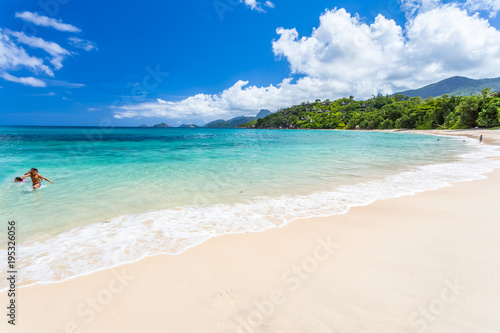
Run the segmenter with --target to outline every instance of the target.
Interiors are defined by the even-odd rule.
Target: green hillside
[[[445,95],[465,96],[476,95],[480,94],[483,89],[489,88],[493,91],[500,91],[500,78],[482,79],[475,80],[465,77],[455,76],[423,87],[418,89],[405,91],[394,94],[395,95],[400,94],[405,96],[414,97],[418,96],[424,98],[424,99],[432,96],[437,97]]]
[[[254,117],[239,116],[226,121],[227,120],[220,119],[210,122],[203,126],[203,127],[214,128],[237,128],[239,125],[262,118],[272,113],[270,111],[265,109],[261,109],[258,114]]]
[[[430,97],[424,100],[420,97],[410,97],[402,95],[386,96],[381,95],[365,100],[357,101],[352,97],[339,99],[335,101],[325,100],[326,101],[317,100],[313,103],[305,102],[288,108],[282,109],[263,118],[239,125],[248,128],[303,129],[421,129],[447,128],[451,129],[470,128],[477,126],[486,127],[492,127],[500,124],[500,93],[491,93],[489,89],[484,89],[480,95],[468,96],[446,96],[434,98]]]

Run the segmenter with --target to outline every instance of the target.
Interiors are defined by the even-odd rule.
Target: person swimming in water
[[[25,177],[27,176],[22,176],[24,177],[16,177],[14,181],[15,182],[23,182]]]
[[[46,178],[38,174],[38,170],[35,168],[33,168],[25,174],[24,177],[29,176],[30,176],[33,184],[33,189],[37,189],[40,188],[42,179],[47,181],[52,184],[55,184]]]

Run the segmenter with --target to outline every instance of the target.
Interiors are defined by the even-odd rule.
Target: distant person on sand
[[[479,142],[482,142],[483,141],[483,137],[484,136],[480,135],[479,140]]]
[[[38,174],[38,170],[36,168],[32,168],[31,170],[27,172],[23,178],[27,176],[30,176],[33,184],[33,189],[38,189],[41,185],[41,181],[42,179],[47,181],[51,183],[51,184],[55,184],[46,178]]]

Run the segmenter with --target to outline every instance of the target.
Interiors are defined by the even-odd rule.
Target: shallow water
[[[379,198],[398,196],[445,185],[450,182],[471,179],[492,168],[495,162],[481,163],[483,155],[496,154],[492,148],[455,138],[393,133],[342,131],[308,131],[221,129],[81,128],[3,127],[0,131],[0,211],[4,219],[15,219],[18,226],[17,237],[21,247],[22,282],[49,282],[132,261],[157,253],[178,253],[211,237],[225,233],[255,231],[281,225],[297,217],[343,213],[350,207],[368,203]],[[32,191],[31,182],[13,183],[14,178],[27,172],[32,167],[36,167],[41,175],[53,181],[54,185],[44,182],[40,190]],[[2,237],[0,243],[5,249],[6,237]]]

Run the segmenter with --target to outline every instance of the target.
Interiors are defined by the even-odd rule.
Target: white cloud
[[[48,79],[46,82],[48,86],[54,86],[70,88],[79,88],[86,87],[86,85],[85,84],[77,83],[73,83],[61,80]],[[72,93],[70,92],[65,92],[68,93]]]
[[[55,76],[53,70],[60,70],[63,66],[63,60],[67,57],[77,53],[71,52],[54,42],[47,41],[39,37],[28,36],[23,32],[18,32],[0,28],[0,77],[6,80],[32,86],[40,87],[52,84],[48,80],[44,81],[31,77],[19,77],[10,74],[11,72],[26,69],[35,74],[43,73],[51,77]],[[52,27],[60,31],[73,32],[79,32],[81,30],[69,24],[34,13],[26,12],[16,13],[16,16],[34,24],[43,26]],[[70,37],[68,42],[77,48],[81,48],[87,51],[97,50],[96,45],[89,41],[74,37]],[[45,64],[44,60],[39,57],[29,55],[21,45],[22,44],[45,51],[49,54],[48,61],[51,64]],[[81,84],[74,84],[61,81],[53,81],[54,85],[58,85],[57,82],[63,82],[62,85],[72,87],[81,87],[85,85]]]
[[[39,79],[32,77],[16,77],[11,75],[7,73],[0,73],[0,77],[8,81],[19,83],[20,83],[24,85],[36,87],[45,87],[46,83],[43,81]]]
[[[266,1],[264,5],[267,7],[271,8],[275,8],[275,4],[270,1]]]
[[[254,10],[261,12],[265,12],[265,11],[262,6],[263,6],[261,2],[256,0],[239,0],[251,9]],[[270,8],[274,8],[276,6],[270,1],[266,1],[263,5]]]
[[[57,94],[54,92],[48,92],[48,93],[32,94],[29,95],[31,96],[54,96]]]
[[[15,44],[5,32],[0,27],[0,72],[16,70],[23,68],[27,68],[33,72],[37,73],[42,72],[50,76],[54,75],[52,70],[44,64],[43,60],[39,58],[31,56],[21,47]]]
[[[453,5],[445,5],[419,14],[413,19],[409,21],[404,29],[379,14],[371,25],[361,22],[357,16],[352,16],[343,9],[326,11],[320,20],[320,26],[314,30],[311,37],[299,37],[295,29],[278,29],[279,39],[273,42],[274,54],[287,58],[293,73],[299,73],[323,80],[332,80],[345,84],[358,96],[366,96],[376,92],[388,93],[399,89],[426,84],[452,75],[463,75],[475,77],[486,77],[500,75],[500,31],[490,26],[488,21],[480,18],[476,15],[470,15],[465,11]]]
[[[495,17],[500,10],[500,0],[467,0],[465,7],[472,11],[486,11],[490,12],[490,17]]]
[[[460,8],[466,9],[471,13],[482,11],[490,12],[489,13],[490,18],[494,18],[500,10],[500,0],[462,0],[452,3],[452,4]],[[401,6],[403,10],[406,14],[407,18],[411,18],[415,17],[419,13],[426,12],[443,6],[442,0],[401,0]]]
[[[87,51],[91,51],[93,50],[98,51],[96,44],[88,40],[84,40],[76,37],[69,37],[68,39],[69,43],[77,48],[83,49],[83,50]]]
[[[27,11],[26,11],[19,13],[19,12],[15,14],[15,17],[20,18],[24,20],[32,23],[39,26],[51,27],[57,30],[65,32],[80,32],[81,30],[73,25],[64,23],[60,20],[58,20]]]
[[[180,101],[162,101],[124,105],[115,109],[116,118],[144,117],[157,117],[201,119],[228,118],[241,114],[252,115],[261,108],[277,109],[308,100],[334,98],[353,95],[358,98],[366,98],[378,93],[391,93],[421,86],[455,75],[462,75],[475,78],[500,76],[500,31],[490,25],[488,20],[480,18],[477,14],[471,15],[464,9],[454,4],[433,6],[429,1],[425,10],[418,11],[403,27],[379,14],[372,23],[366,23],[356,15],[351,15],[344,9],[327,10],[320,18],[320,23],[310,36],[300,37],[296,29],[277,28],[278,37],[272,44],[274,55],[289,62],[291,72],[304,76],[297,80],[285,79],[278,85],[265,87],[248,86],[248,81],[239,81],[231,87],[218,94],[199,94]]]
[[[48,41],[41,39],[43,38],[26,36],[23,32],[15,32],[9,31],[9,34],[17,38],[20,43],[27,45],[33,48],[39,48],[43,50],[52,56],[52,59],[50,59],[50,63],[51,63],[57,71],[62,67],[62,62],[65,57],[70,55],[70,52],[60,46],[56,43]]]
[[[405,11],[408,17],[413,17],[419,12],[424,12],[437,8],[442,5],[441,0],[401,0],[401,7],[403,11]]]
[[[248,86],[248,81],[238,81],[231,87],[218,94],[198,94],[178,102],[166,101],[159,99],[155,102],[124,105],[114,109],[116,119],[142,117],[160,117],[203,120],[208,121],[218,118],[229,118],[241,115],[254,116],[262,108],[276,109],[289,105],[295,101],[300,101],[309,99],[313,96],[325,95],[325,92],[331,92],[333,86],[319,80],[306,77],[293,84],[289,78],[285,79],[276,86],[272,85],[265,87]]]

